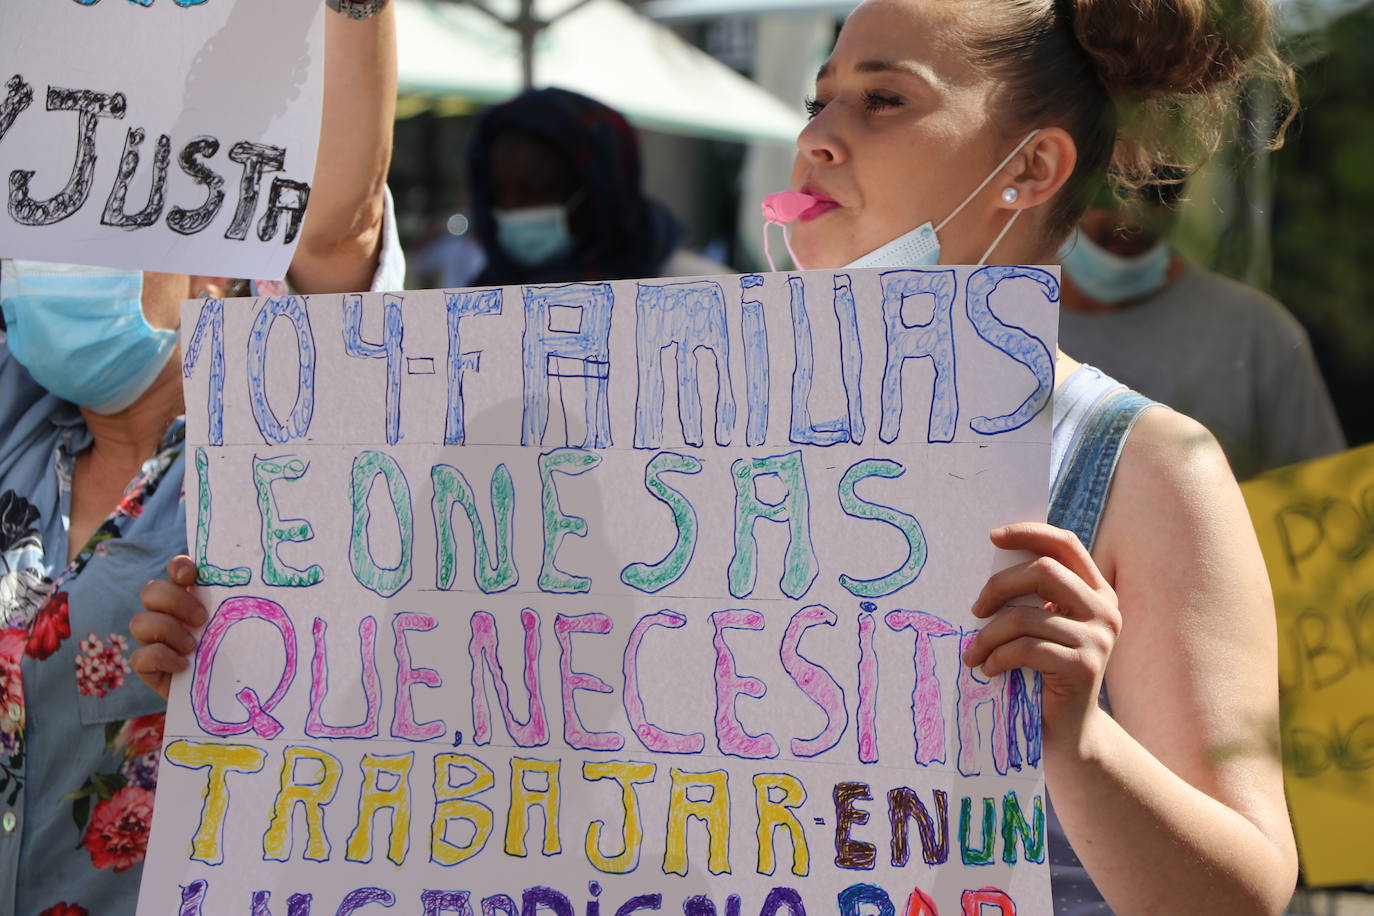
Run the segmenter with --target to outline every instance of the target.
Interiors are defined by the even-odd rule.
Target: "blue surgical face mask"
[[[58,397],[102,414],[114,413],[129,407],[148,389],[166,365],[175,348],[178,334],[172,330],[151,328],[142,313],[142,272],[16,260],[0,261],[0,305],[6,324],[6,344],[11,354],[39,384]]]
[[[572,252],[574,243],[569,224],[569,205],[560,204],[509,210],[495,210],[493,215],[497,224],[497,241],[504,252],[517,264],[526,268],[535,268],[557,261]]]
[[[1141,255],[1127,257],[1115,254],[1105,249],[1080,231],[1075,233],[1061,253],[1062,266],[1070,280],[1089,298],[1101,304],[1112,305],[1148,297],[1166,286],[1172,256],[1168,240],[1163,240]]]
[[[846,266],[854,268],[899,268],[936,265],[940,262],[941,246],[938,234],[991,184],[1040,131],[1036,129],[1026,136],[968,197],[937,226],[929,221]],[[1001,232],[985,252],[978,264],[985,264],[1012,228],[1023,211],[1018,209],[1012,215]]]

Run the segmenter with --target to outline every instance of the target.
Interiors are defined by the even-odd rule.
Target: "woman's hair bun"
[[[1236,114],[1249,108],[1251,138],[1270,130],[1266,138],[1277,148],[1297,106],[1294,72],[1279,55],[1270,0],[958,0],[968,14],[963,41],[974,63],[1005,82],[1002,116],[1018,130],[1055,125],[1068,131],[1078,146],[1075,168],[1047,219],[1051,233],[1066,233],[1077,221],[1104,177],[1124,193],[1162,181],[1180,181],[1203,165],[1237,125]]]
[[[1272,26],[1269,0],[1071,0],[1074,34],[1095,65],[1103,85],[1112,97],[1123,102],[1152,96],[1202,93],[1230,84],[1248,72],[1256,58],[1268,48]]]
[[[1195,171],[1218,149],[1244,95],[1260,84],[1277,104],[1277,133],[1270,138],[1276,148],[1297,106],[1295,75],[1276,50],[1271,0],[1058,0],[1071,19],[1072,32],[1093,66],[1118,115],[1118,131],[1109,171],[1117,186],[1130,190],[1157,179],[1162,170],[1175,169],[1183,176]]]

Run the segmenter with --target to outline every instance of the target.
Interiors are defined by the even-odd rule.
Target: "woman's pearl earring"
[[[1001,197],[1003,202],[1007,204],[1013,204],[1017,202],[1019,198],[1019,192],[1017,188],[1013,187],[1007,187],[1002,193]]]

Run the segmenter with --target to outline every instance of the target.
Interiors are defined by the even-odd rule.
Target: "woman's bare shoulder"
[[[1140,476],[1147,479],[1158,474],[1167,479],[1187,470],[1222,472],[1228,477],[1232,477],[1224,454],[1214,435],[1202,423],[1163,405],[1144,411],[1125,443],[1119,473],[1132,477]]]
[[[1157,406],[1142,414],[1124,446],[1105,510],[1097,550],[1105,566],[1115,568],[1129,555],[1171,553],[1187,544],[1194,548],[1210,541],[1241,536],[1248,554],[1254,535],[1245,531],[1250,522],[1236,481],[1217,439],[1200,423],[1171,409]],[[1168,538],[1171,543],[1141,543],[1161,537]]]

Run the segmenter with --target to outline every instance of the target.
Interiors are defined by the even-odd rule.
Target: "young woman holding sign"
[[[991,577],[973,609],[988,622],[963,659],[991,676],[1024,665],[1044,675],[1045,773],[1057,818],[1050,834],[1056,913],[1279,913],[1293,892],[1297,864],[1277,750],[1276,633],[1265,568],[1241,494],[1218,445],[1200,424],[1144,400],[1060,353],[1055,405],[1052,525],[1017,525],[991,533],[997,547],[1032,552],[1037,558]],[[1124,181],[1144,180],[1161,164],[1197,165],[1215,147],[1225,112],[1245,79],[1262,70],[1288,90],[1292,75],[1271,50],[1268,3],[1257,0],[868,0],[852,14],[819,77],[791,182],[806,197],[791,239],[797,260],[809,267],[1052,262],[1105,171]],[[1043,607],[1005,606],[1028,593],[1041,596]]]
[[[1201,425],[1143,400],[1061,354],[1055,404],[1053,525],[1021,524],[991,533],[997,547],[1033,552],[1037,558],[991,577],[973,610],[988,623],[963,659],[991,676],[1024,665],[1044,674],[1045,772],[1057,814],[1051,846],[1057,913],[1278,913],[1295,885],[1296,861],[1276,750],[1276,637],[1265,569],[1242,498],[1220,449]],[[1286,86],[1291,77],[1270,48],[1268,6],[1256,0],[868,0],[852,14],[817,82],[811,123],[801,134],[791,193],[774,202],[776,222],[798,220],[791,242],[801,265],[815,267],[1052,262],[1104,172],[1144,179],[1163,163],[1197,164],[1215,146],[1220,114],[1254,67],[1265,67]],[[150,585],[136,633],[150,644],[134,658],[139,675],[162,689],[194,643],[185,625],[203,621],[203,608],[185,591],[196,575],[189,559],[179,558],[170,569],[174,582]],[[1152,112],[1175,112],[1169,131],[1149,124]],[[1028,593],[1041,596],[1043,607],[1005,606]]]

